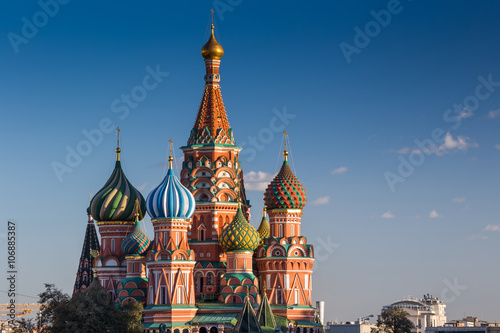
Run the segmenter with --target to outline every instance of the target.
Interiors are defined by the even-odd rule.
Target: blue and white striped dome
[[[195,199],[189,190],[183,186],[175,175],[171,167],[170,167],[162,183],[149,194],[146,200],[146,207],[148,212],[152,219],[165,219],[175,218],[190,219],[194,213],[195,207]]]

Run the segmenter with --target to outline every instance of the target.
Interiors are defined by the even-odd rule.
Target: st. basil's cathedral
[[[121,167],[120,148],[116,148],[116,165],[108,181],[92,198],[87,212],[89,218],[75,284],[74,293],[89,288],[105,288],[114,302],[121,303],[131,301],[144,303],[143,319],[144,332],[199,333],[274,331],[277,326],[289,333],[317,333],[323,330],[312,302],[312,275],[314,260],[314,248],[301,233],[301,215],[307,197],[303,187],[290,168],[285,147],[283,165],[264,193],[265,207],[260,225],[256,230],[248,221],[251,203],[246,199],[242,168],[238,158],[241,148],[236,145],[221,96],[219,67],[224,51],[215,38],[212,24],[210,38],[201,51],[206,66],[205,85],[202,100],[186,146],[181,147],[185,156],[179,178],[174,174],[172,152],[169,157],[169,168],[165,176],[146,198],[129,182]],[[148,212],[155,232],[151,241],[138,224]],[[95,220],[100,236],[100,243],[94,224]]]

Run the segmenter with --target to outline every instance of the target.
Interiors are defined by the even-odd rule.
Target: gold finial
[[[265,294],[267,290],[267,287],[266,282],[264,279],[263,286],[263,294]]]
[[[249,288],[247,285],[247,289],[246,292],[248,300],[250,300],[249,293]]]
[[[263,218],[267,217],[266,216],[266,211],[267,209],[265,205],[264,204],[263,211]]]
[[[172,143],[173,143],[172,139],[169,139],[169,147],[170,151],[168,159],[169,163],[169,169],[172,169],[173,168],[173,164],[172,149]]]
[[[94,267],[93,272],[93,278],[96,279],[97,277],[97,271]]]
[[[286,130],[283,132],[284,136],[284,142],[285,140],[284,147],[284,151],[283,153],[284,157],[284,161],[287,161],[288,160],[287,141],[287,137],[288,133]]]
[[[202,47],[201,53],[204,59],[207,59],[220,60],[224,53],[224,51],[222,47],[217,41],[214,35],[213,13],[213,9],[211,9],[211,33],[209,39],[206,44]]]
[[[140,210],[140,206],[139,199],[136,199],[134,206],[135,216],[135,222],[139,222]]]
[[[121,149],[119,147],[119,134],[120,130],[118,126],[116,130],[117,132],[117,146],[116,150],[117,156],[117,161],[120,161],[120,155]]]
[[[90,189],[89,194],[89,200],[91,203],[92,199],[92,192]]]

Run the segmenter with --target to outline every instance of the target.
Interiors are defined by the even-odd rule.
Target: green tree
[[[404,309],[400,308],[392,308],[382,312],[381,316],[377,321],[377,327],[372,329],[371,333],[410,333],[414,326],[412,322],[407,318],[408,314]]]
[[[22,333],[26,332],[30,333],[34,331],[36,327],[34,323],[34,319],[30,319],[22,318],[21,319],[15,320],[15,325],[17,326],[13,328],[13,332],[16,333]]]
[[[46,291],[40,294],[40,303],[46,303],[42,308],[42,322],[45,325],[42,332],[59,333],[71,333],[76,332],[99,333],[104,332],[115,333],[132,333],[141,332],[142,324],[142,304],[131,301],[122,306],[117,306],[111,302],[107,291],[103,288],[91,288],[74,294],[71,298],[54,287],[54,285],[46,284]]]

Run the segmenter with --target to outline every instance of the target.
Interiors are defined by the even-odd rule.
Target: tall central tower
[[[195,122],[186,146],[180,148],[184,151],[184,160],[181,175],[181,183],[191,191],[196,201],[196,208],[192,221],[191,229],[188,233],[190,246],[195,252],[197,261],[202,263],[195,271],[199,268],[202,272],[195,276],[196,294],[218,292],[218,284],[215,279],[226,267],[220,263],[226,261],[222,248],[218,245],[218,238],[225,225],[230,223],[235,216],[238,208],[237,199],[241,199],[243,212],[248,213],[249,203],[246,199],[243,178],[243,174],[239,161],[239,153],[242,149],[236,146],[221,95],[219,67],[224,51],[214,36],[214,27],[212,24],[210,38],[202,48],[201,52],[204,59],[206,70],[204,91]],[[214,270],[207,272],[207,267]],[[210,278],[207,277],[210,272]]]

